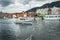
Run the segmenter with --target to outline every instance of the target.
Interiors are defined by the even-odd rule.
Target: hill
[[[45,4],[40,7],[35,7],[31,9],[26,11],[27,12],[36,12],[37,9],[48,8],[59,7],[60,9],[60,1],[55,1],[57,2],[47,3]]]

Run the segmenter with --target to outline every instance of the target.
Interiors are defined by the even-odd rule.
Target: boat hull
[[[17,24],[32,24],[32,22],[23,22],[19,21],[21,22],[14,22]]]
[[[32,20],[34,19],[29,19],[28,18],[21,20],[22,19],[18,19],[14,22],[17,24],[32,24]]]

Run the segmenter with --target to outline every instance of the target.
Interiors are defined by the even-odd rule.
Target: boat
[[[17,24],[32,24],[32,20],[34,19],[31,18],[19,18],[14,22]]]
[[[47,20],[60,20],[60,15],[45,15],[44,19]]]
[[[14,22],[17,24],[32,24],[32,22],[24,22],[26,21],[22,22],[21,21],[19,22]]]

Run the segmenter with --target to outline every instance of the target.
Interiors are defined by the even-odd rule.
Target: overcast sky
[[[55,1],[59,1],[57,0],[0,0],[0,11],[3,10],[3,12],[9,12],[9,13],[13,12],[11,13],[16,12],[20,12],[28,10],[34,7],[39,7],[46,3],[49,3]]]

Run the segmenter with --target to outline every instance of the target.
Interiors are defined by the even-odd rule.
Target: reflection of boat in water
[[[8,18],[4,16],[3,19],[8,19]]]
[[[60,20],[60,15],[45,15],[44,19],[46,20],[50,19],[49,20],[51,19],[52,20]]]
[[[3,18],[6,19],[8,18],[4,16]]]
[[[32,22],[33,18],[19,18],[14,22],[17,24],[32,24]]]

